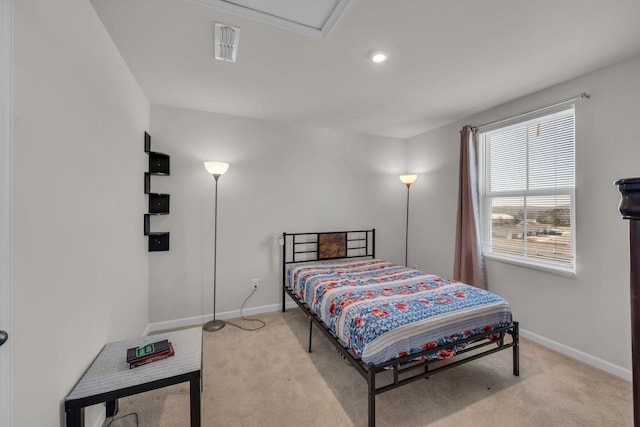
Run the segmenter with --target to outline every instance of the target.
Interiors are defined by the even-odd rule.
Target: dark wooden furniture
[[[513,374],[519,376],[519,325],[515,320],[510,326],[494,330],[421,352],[397,358],[378,364],[367,363],[356,357],[346,348],[341,343],[331,330],[293,290],[287,281],[287,268],[289,264],[322,260],[353,258],[375,258],[375,229],[341,232],[282,234],[283,255],[282,274],[283,274],[282,311],[285,312],[285,295],[289,295],[310,319],[308,352],[311,353],[311,342],[314,323],[336,347],[345,360],[349,362],[367,382],[368,396],[368,427],[375,427],[375,396],[420,379],[425,379],[437,373],[505,349],[512,348],[513,354]],[[447,361],[437,360],[415,360],[421,356],[451,348],[467,342],[467,348],[458,351],[456,356]],[[377,374],[393,371],[392,381],[381,384],[376,383]],[[336,244],[344,241],[345,248],[336,248]],[[488,339],[496,334],[500,335],[498,340]],[[331,246],[327,249],[321,246],[326,242]],[[507,335],[511,337],[510,341],[504,340]]]
[[[200,384],[201,380],[202,332],[200,328],[192,328],[179,331],[111,343],[105,346],[65,400],[66,423],[67,427],[80,427],[84,425],[84,407],[106,402],[106,417],[113,416],[117,409],[117,399],[144,392],[184,382],[190,382],[190,427],[199,427],[201,423]],[[130,369],[126,361],[126,349],[157,341],[167,339],[173,344],[175,355],[165,359]]]
[[[145,131],[144,138],[144,149],[148,156],[148,172],[144,172],[144,193],[148,195],[148,213],[144,213],[144,221],[143,225],[144,235],[149,237],[148,244],[148,251],[169,251],[170,232],[151,232],[150,228],[150,217],[156,215],[169,215],[170,195],[151,192],[151,175],[166,176],[170,175],[170,159],[169,155],[163,153],[151,151],[151,136]]]
[[[634,427],[640,427],[640,333],[640,178],[628,178],[626,179],[621,179],[615,182],[621,194],[621,200],[619,205],[619,209],[623,219],[630,219],[630,290],[631,312],[632,356],[633,382],[634,422]]]

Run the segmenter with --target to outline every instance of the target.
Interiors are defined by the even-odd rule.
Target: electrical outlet
[[[251,284],[251,289],[253,290],[257,290],[259,288],[260,284],[260,280],[258,279],[252,279]]]

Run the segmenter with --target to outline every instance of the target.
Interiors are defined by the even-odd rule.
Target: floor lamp
[[[217,211],[218,181],[219,177],[227,171],[229,167],[228,163],[212,161],[209,161],[204,163],[205,168],[209,174],[213,176],[215,180],[215,200],[214,223],[214,249],[213,266],[214,270],[213,283],[213,320],[208,322],[203,325],[203,330],[211,332],[219,330],[225,326],[225,322],[221,320],[216,320],[216,284],[217,268],[216,264],[217,252]]]
[[[408,232],[409,210],[409,191],[411,184],[415,182],[417,178],[417,175],[402,175],[398,178],[406,185],[407,189],[407,195],[406,218],[406,222],[405,245],[405,266],[408,266]]]

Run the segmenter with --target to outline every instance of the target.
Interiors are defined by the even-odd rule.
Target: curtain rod
[[[485,127],[498,124],[509,121],[539,112],[559,106],[565,104],[578,100],[585,99],[590,99],[590,94],[584,92],[576,96],[566,99],[544,107],[539,108],[519,114],[506,118],[495,121],[490,122],[477,126],[470,126],[474,130],[478,130]]]

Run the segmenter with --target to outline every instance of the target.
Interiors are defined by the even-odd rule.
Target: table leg
[[[66,411],[66,427],[84,427],[84,408],[75,408]]]
[[[106,418],[108,418],[112,417],[117,414],[118,410],[118,400],[113,400],[115,401],[107,401],[105,405],[106,407]]]
[[[201,407],[200,384],[200,380],[199,376],[190,380],[190,407],[191,427],[201,427]]]

